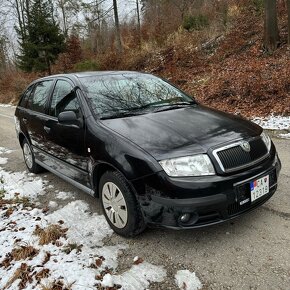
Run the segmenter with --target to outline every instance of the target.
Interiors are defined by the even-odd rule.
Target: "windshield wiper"
[[[154,113],[156,112],[170,110],[183,107],[184,106],[191,106],[196,104],[197,103],[193,101],[191,102],[182,101],[184,102],[169,103],[165,103],[160,105],[156,105],[148,104],[138,107],[134,107],[130,108],[126,111],[113,113],[105,115],[104,115],[100,118],[101,120],[110,119],[114,119],[118,118],[127,117],[145,114],[146,113],[142,111],[145,109],[152,108]]]
[[[169,104],[165,104],[158,106],[156,106],[157,110],[156,108],[155,112],[159,112],[163,111],[176,109],[181,108],[185,106],[189,106],[196,105],[198,104],[195,102],[176,102],[178,103]]]
[[[110,114],[104,115],[101,117],[100,118],[101,120],[112,119],[127,117],[133,116],[140,115],[140,113],[127,111],[125,112],[119,112],[114,114]]]

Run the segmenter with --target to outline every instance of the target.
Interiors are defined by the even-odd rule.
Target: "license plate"
[[[269,193],[269,175],[268,175],[258,179],[251,182],[250,181],[251,197],[251,202],[252,202],[260,198],[268,193]]]

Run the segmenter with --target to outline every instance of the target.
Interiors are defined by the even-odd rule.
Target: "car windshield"
[[[85,91],[87,94],[93,110],[100,118],[105,118],[127,116],[137,114],[143,114],[162,107],[176,107],[195,103],[193,99],[178,89],[159,78],[150,75],[142,74],[119,74],[121,75],[93,76],[80,77],[80,79]]]

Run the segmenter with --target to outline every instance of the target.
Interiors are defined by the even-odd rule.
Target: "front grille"
[[[259,139],[254,139],[249,141],[251,149],[248,153],[238,144],[232,147],[223,150],[217,151],[216,156],[220,161],[222,165],[225,172],[230,171],[244,167],[256,162],[262,158],[267,155],[268,151],[266,146],[261,138],[257,138]]]
[[[263,203],[271,197],[274,193],[275,189],[277,185],[277,179],[276,170],[273,170],[267,174],[269,174],[269,182],[270,192],[253,203],[250,202],[240,205],[240,201],[245,199],[248,198],[250,199],[251,192],[250,191],[250,183],[248,182],[237,186],[235,189],[238,201],[237,201],[233,203],[228,206],[228,214],[229,216],[233,216],[238,214],[242,212],[258,206]]]

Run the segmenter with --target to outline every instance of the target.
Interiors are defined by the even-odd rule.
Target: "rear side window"
[[[20,106],[25,108],[27,103],[27,101],[30,96],[33,89],[34,85],[32,85],[22,94],[21,99],[19,105]]]
[[[51,102],[50,111],[50,115],[57,117],[61,112],[66,111],[73,111],[78,115],[76,116],[80,116],[80,107],[78,102],[76,93],[73,90],[73,86],[68,82],[64,80],[58,80],[55,86]]]
[[[27,108],[37,112],[44,113],[46,104],[53,81],[54,80],[46,80],[48,81],[43,81],[36,84],[33,90],[29,99],[28,100]]]

